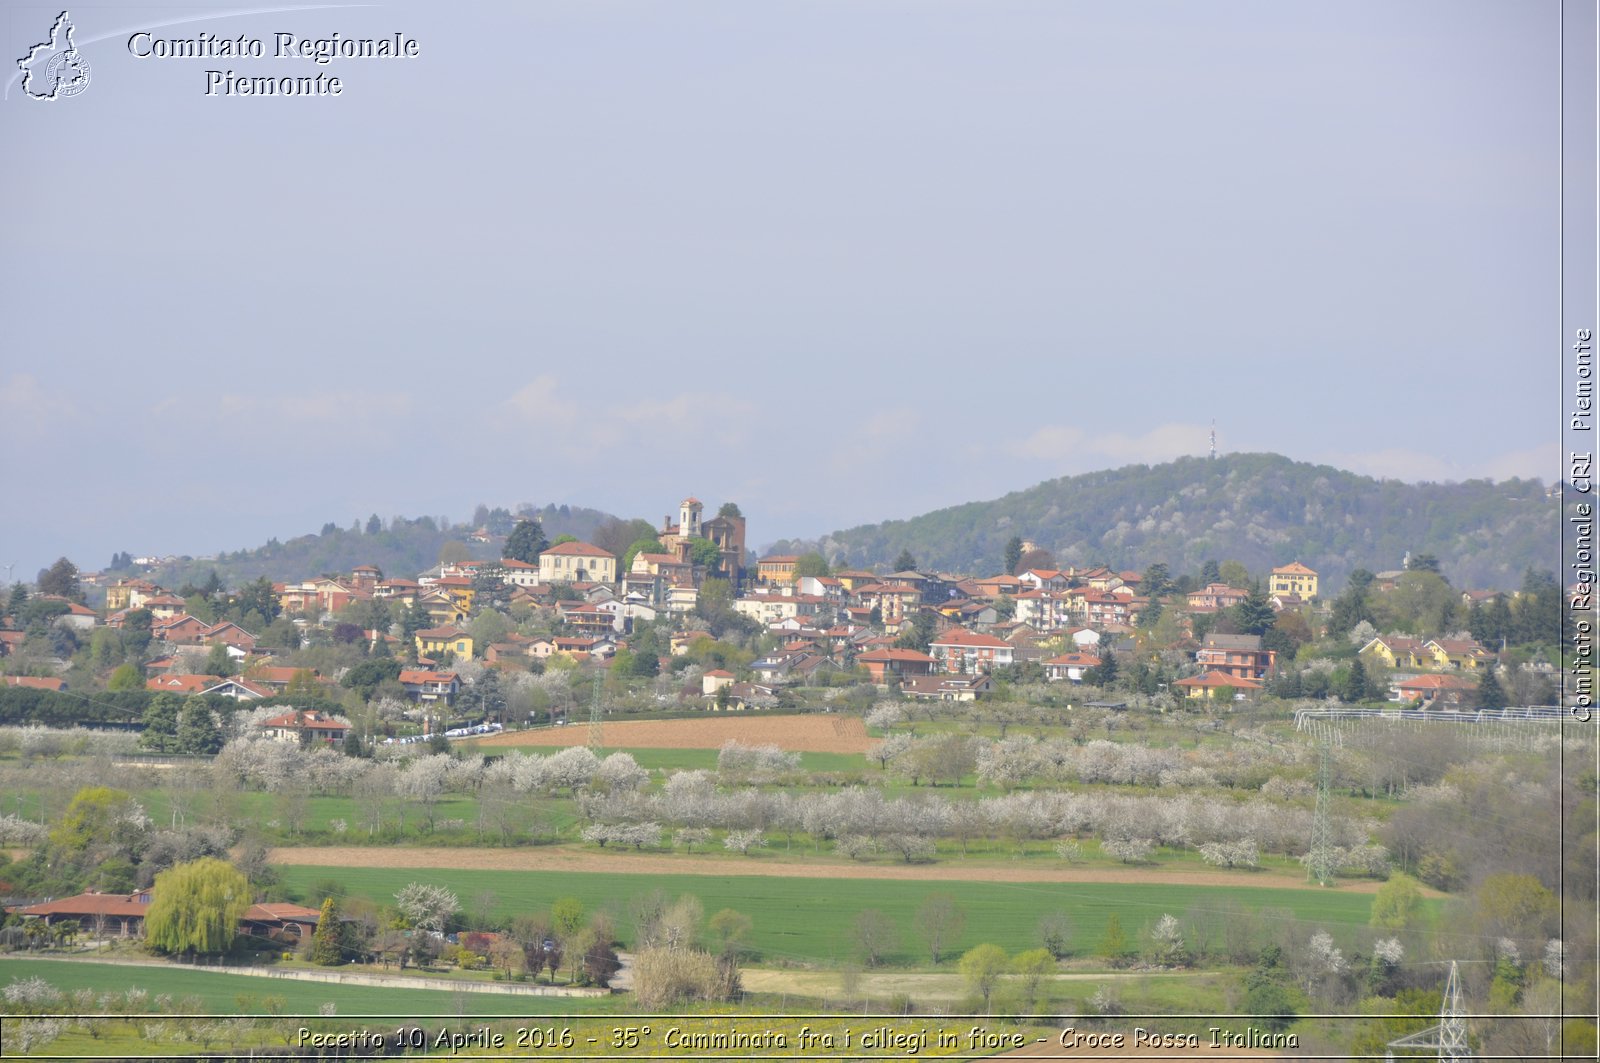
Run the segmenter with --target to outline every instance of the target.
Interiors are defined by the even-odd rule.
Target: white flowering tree
[[[1188,962],[1188,951],[1181,925],[1176,917],[1164,913],[1151,930],[1152,946],[1152,956],[1156,963],[1166,965],[1182,965]]]
[[[395,896],[397,909],[413,928],[441,933],[449,920],[459,909],[459,901],[456,894],[446,888],[418,882],[413,882],[402,888]]]

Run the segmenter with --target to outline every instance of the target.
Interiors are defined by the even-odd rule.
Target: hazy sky
[[[569,502],[657,520],[684,495],[742,504],[755,544],[987,498],[1055,476],[1204,452],[1213,416],[1223,451],[1264,450],[1403,480],[1557,476],[1558,362],[1547,356],[1556,319],[1557,7],[1520,0],[1391,3],[823,0],[583,2],[391,3],[162,24],[240,8],[124,5],[71,9],[90,87],[46,104],[6,88],[0,282],[0,444],[6,453],[0,559],[25,579],[60,554],[97,569],[116,551],[201,554],[378,514],[469,516],[474,503]],[[273,59],[276,33],[416,38],[416,59]],[[245,34],[264,40],[264,59],[135,59],[127,37],[144,28],[161,38]],[[254,76],[340,76],[339,98],[206,97],[207,68]],[[60,7],[7,6],[6,71],[47,33]]]

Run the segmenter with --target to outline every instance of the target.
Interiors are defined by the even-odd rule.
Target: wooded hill
[[[277,581],[306,579],[325,574],[350,572],[356,565],[375,565],[387,576],[409,578],[439,564],[447,545],[454,556],[481,559],[499,558],[501,543],[472,543],[468,537],[480,525],[473,523],[454,524],[434,517],[380,519],[373,517],[343,529],[328,523],[319,534],[307,534],[283,542],[273,539],[260,548],[221,553],[213,560],[193,559],[164,564],[152,569],[111,569],[108,576],[137,575],[174,589],[188,583],[200,586],[213,570],[227,587],[236,587],[263,575]],[[586,541],[610,515],[598,510],[554,504],[526,512],[538,516],[549,539],[568,533]],[[498,510],[503,516],[490,531],[509,531],[513,517]]]
[[[1259,578],[1274,566],[1298,560],[1320,572],[1326,591],[1337,591],[1352,569],[1398,570],[1407,552],[1435,554],[1445,575],[1456,587],[1515,589],[1529,566],[1548,571],[1559,569],[1560,504],[1537,479],[1413,484],[1372,478],[1271,454],[1232,454],[1215,459],[1185,458],[1156,466],[1139,465],[1057,479],[991,501],[966,503],[913,518],[842,530],[813,542],[784,541],[771,548],[775,554],[817,549],[837,567],[888,564],[907,549],[921,568],[990,575],[1001,571],[1006,543],[1016,535],[1051,551],[1060,565],[1105,563],[1119,569],[1137,569],[1162,561],[1176,574],[1197,572],[1205,560],[1237,560]]]

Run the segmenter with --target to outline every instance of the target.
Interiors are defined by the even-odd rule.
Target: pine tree
[[[194,754],[209,754],[218,752],[222,745],[221,735],[212,712],[203,699],[197,696],[191,696],[185,700],[180,714],[176,733],[175,748],[178,752]]]
[[[1119,666],[1114,652],[1107,645],[1102,652],[1101,663],[1086,676],[1089,682],[1104,689],[1109,690],[1116,683],[1119,673]]]
[[[1265,591],[1257,584],[1251,588],[1247,597],[1231,610],[1240,633],[1261,636],[1271,629],[1277,618]]]
[[[339,918],[337,901],[331,896],[324,900],[316,929],[313,935],[311,959],[318,965],[327,966],[335,966],[344,962],[344,956],[342,938],[342,923]]]
[[[544,535],[541,523],[536,520],[523,519],[518,521],[505,543],[502,554],[503,558],[530,564],[536,563],[540,554],[550,547]]]
[[[144,730],[140,737],[140,744],[148,748],[153,747],[162,752],[175,741],[179,714],[183,702],[176,695],[169,692],[161,692],[152,697],[142,717]]]
[[[1351,664],[1338,691],[1339,699],[1348,703],[1359,702],[1367,696],[1368,681],[1364,664],[1359,657],[1352,660]]]
[[[1015,574],[1023,553],[1023,545],[1021,537],[1013,537],[1007,542],[1004,552],[1004,568],[1005,574],[1011,575]]]
[[[1495,675],[1494,668],[1491,664],[1485,671],[1480,680],[1475,699],[1475,707],[1481,710],[1500,710],[1507,706],[1508,700]]]
[[[893,570],[896,572],[904,572],[911,571],[916,569],[916,561],[914,555],[907,549],[902,549],[894,563]]]

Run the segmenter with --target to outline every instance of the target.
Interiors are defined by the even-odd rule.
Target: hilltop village
[[[354,730],[368,742],[424,734],[437,727],[518,726],[563,720],[582,698],[571,680],[603,674],[615,709],[796,707],[815,689],[959,702],[989,699],[1000,684],[1063,683],[1091,688],[1090,700],[1168,708],[1192,699],[1314,698],[1448,712],[1554,702],[1560,601],[1553,578],[1530,572],[1517,593],[1452,588],[1432,556],[1407,556],[1394,571],[1357,571],[1331,600],[1313,565],[1295,560],[1255,574],[1226,559],[1175,575],[1164,564],[1057,566],[1048,550],[1015,537],[992,575],[926,571],[905,553],[870,570],[833,568],[820,554],[753,556],[746,551],[746,519],[731,502],[709,517],[702,502],[689,496],[656,529],[634,520],[638,536],[620,552],[564,535],[549,542],[535,518],[475,528],[465,540],[498,551],[499,559],[453,557],[422,573],[387,574],[368,564],[341,574],[260,579],[229,590],[218,581],[172,589],[132,575],[103,581],[61,560],[33,588],[13,586],[0,631],[6,686],[34,691],[144,691],[285,706],[261,724],[271,732],[342,742]],[[506,698],[512,677],[569,672],[562,696]],[[104,596],[99,610],[85,604],[90,591]]]

